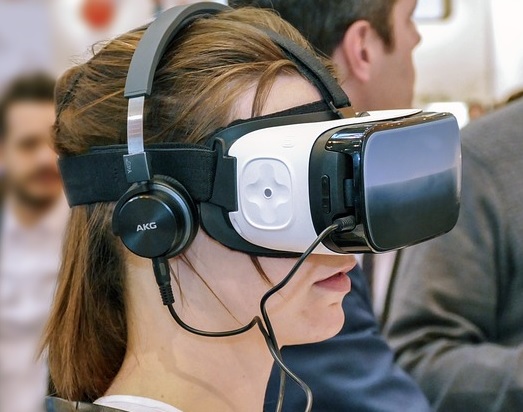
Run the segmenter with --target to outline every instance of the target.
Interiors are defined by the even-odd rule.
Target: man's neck
[[[7,196],[6,201],[16,220],[23,227],[31,228],[40,222],[53,208],[57,204],[58,198],[44,204],[36,204],[30,203],[16,196],[13,195]]]

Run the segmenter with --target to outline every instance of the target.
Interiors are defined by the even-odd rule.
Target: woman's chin
[[[296,321],[292,328],[294,332],[292,337],[286,334],[289,339],[286,339],[285,345],[297,345],[321,342],[336,336],[341,330],[345,321],[345,314],[341,302],[332,304],[320,311],[315,312],[311,317],[311,313],[305,315],[300,321]]]
[[[331,312],[326,319],[325,317],[324,322],[317,325],[317,329],[322,332],[315,341],[310,343],[320,342],[331,338],[337,335],[341,330],[345,322],[345,314],[341,305],[342,304],[333,304],[331,308]]]

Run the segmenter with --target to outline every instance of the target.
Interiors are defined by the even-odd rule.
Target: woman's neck
[[[126,394],[156,399],[174,406],[184,412],[231,411],[262,411],[266,388],[272,365],[272,360],[260,331],[256,328],[238,336],[223,338],[211,338],[197,336],[181,329],[169,317],[168,322],[157,323],[154,331],[149,327],[137,333],[133,333],[123,365],[107,394]],[[172,329],[177,329],[171,334]]]

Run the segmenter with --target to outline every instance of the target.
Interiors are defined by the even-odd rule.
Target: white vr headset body
[[[337,218],[354,215],[357,223],[356,228],[348,233],[335,233],[315,249],[314,253],[327,254],[388,251],[421,242],[449,231],[454,225],[458,217],[461,174],[461,158],[459,129],[455,118],[448,114],[423,113],[419,110],[373,111],[361,117],[310,123],[302,123],[263,128],[247,133],[231,143],[226,154],[236,160],[235,188],[237,209],[227,213],[228,223],[245,242],[267,250],[301,253],[314,241],[320,232]],[[237,249],[236,242],[227,242],[228,236],[217,232],[211,225],[208,231],[218,241]],[[208,208],[203,207],[202,224],[207,230]]]

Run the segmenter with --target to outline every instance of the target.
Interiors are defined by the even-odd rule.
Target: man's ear
[[[359,81],[365,83],[371,80],[372,65],[376,63],[374,61],[376,48],[381,46],[379,37],[368,21],[362,20],[358,20],[348,27],[339,46],[337,52],[342,54],[348,69],[349,73]]]

